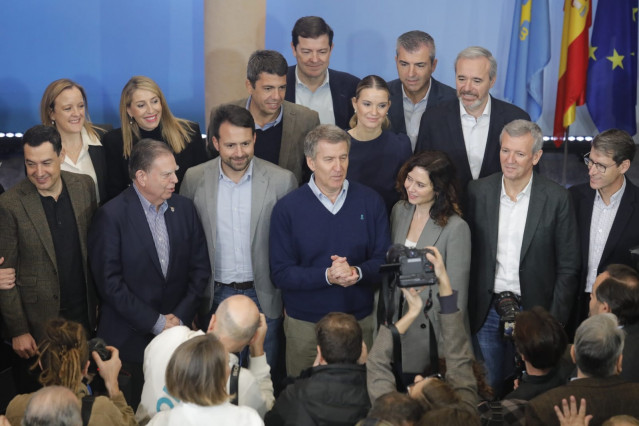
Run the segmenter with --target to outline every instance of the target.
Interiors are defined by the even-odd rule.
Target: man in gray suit
[[[471,332],[476,334],[478,345],[486,365],[489,384],[495,388],[498,398],[505,376],[513,370],[514,350],[512,340],[503,336],[508,330],[496,308],[509,300],[528,310],[538,304],[552,313],[562,324],[566,323],[576,296],[580,259],[576,219],[570,196],[564,188],[532,171],[542,155],[541,147],[543,143],[541,129],[534,123],[524,120],[516,120],[507,124],[501,132],[499,153],[502,172],[469,183],[467,219],[471,229],[472,241],[471,270],[469,288],[469,316]]]
[[[298,186],[293,173],[254,156],[256,141],[255,123],[250,112],[240,106],[228,104],[218,107],[212,117],[208,131],[209,140],[219,153],[219,157],[188,170],[181,187],[181,194],[193,200],[204,228],[212,267],[212,279],[201,315],[201,328],[206,329],[211,316],[223,300],[234,294],[244,294],[252,298],[266,317],[268,328],[264,346],[268,362],[273,370],[276,366],[278,342],[277,336],[281,327],[283,310],[280,290],[275,288],[270,279],[268,240],[269,236],[271,211],[277,201]]]
[[[250,56],[247,67],[246,87],[250,96],[230,103],[247,108],[252,115],[255,122],[256,135],[255,156],[289,170],[294,174],[299,184],[303,183],[310,173],[305,167],[305,158],[303,150],[304,138],[309,131],[320,124],[318,113],[306,107],[284,100],[287,86],[287,75],[288,65],[285,58],[278,52],[271,50],[257,50]],[[211,112],[211,121],[216,112],[214,108]]]
[[[95,329],[97,297],[87,266],[87,229],[97,206],[94,182],[88,176],[61,171],[60,167],[64,159],[60,135],[54,127],[38,125],[26,131],[23,137],[23,145],[27,178],[17,184],[0,197],[0,258],[5,258],[1,268],[12,268],[15,272],[15,287],[10,282],[0,290],[0,308],[7,335],[11,340],[14,352],[21,358],[27,359],[36,355],[38,345],[43,336],[45,322],[49,319],[60,316],[81,323],[89,334],[93,334]],[[25,361],[22,365],[25,372],[32,363]]]

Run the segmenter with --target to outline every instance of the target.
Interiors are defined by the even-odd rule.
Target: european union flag
[[[613,1],[599,1],[591,38],[587,88],[587,106],[591,116],[599,131],[615,128],[625,130],[633,136],[636,132],[636,118],[635,111],[637,87],[637,30],[638,0],[615,0]]]
[[[532,121],[536,121],[541,114],[543,94],[543,70],[550,60],[550,32],[548,0],[517,0],[515,8],[504,96],[510,102],[527,111],[531,117]]]

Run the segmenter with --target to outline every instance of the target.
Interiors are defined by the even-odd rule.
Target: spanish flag
[[[564,16],[560,63],[554,126],[555,145],[559,147],[563,141],[565,129],[574,122],[576,113],[576,106],[584,104],[585,100],[586,83],[589,52],[588,33],[591,22],[591,0],[565,0],[564,9]]]

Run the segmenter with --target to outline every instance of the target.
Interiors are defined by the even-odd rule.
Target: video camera
[[[409,248],[401,244],[394,244],[387,250],[386,259],[387,264],[381,266],[380,272],[398,273],[398,287],[407,287],[430,286],[437,284],[437,278],[434,271],[434,266],[426,257],[427,252],[433,254],[432,250],[428,249],[421,249]]]

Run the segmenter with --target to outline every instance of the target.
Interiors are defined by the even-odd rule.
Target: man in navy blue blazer
[[[390,94],[391,105],[388,112],[392,130],[398,133],[403,133],[409,136],[414,152],[421,118],[427,108],[431,108],[445,101],[457,100],[455,89],[437,81],[430,76],[435,72],[437,64],[435,43],[433,38],[427,33],[417,30],[404,33],[397,39],[395,59],[399,78],[388,83]]]
[[[360,79],[348,73],[334,70],[328,68],[333,45],[333,30],[321,17],[313,16],[307,16],[297,20],[292,31],[292,49],[298,65],[289,67],[287,75],[287,87],[285,100],[305,106],[318,112],[321,124],[334,124],[343,129],[350,129],[349,122],[354,113],[351,99],[355,96],[355,92]]]
[[[590,152],[583,158],[588,168],[589,182],[571,187],[570,192],[572,196],[576,211],[581,244],[581,254],[582,262],[578,309],[574,326],[578,326],[588,315],[590,297],[596,277],[610,264],[623,264],[634,267],[630,249],[639,246],[639,189],[626,175],[635,156],[636,147],[631,135],[620,129],[609,129],[599,134],[593,139]]]
[[[145,348],[154,336],[173,326],[191,324],[210,276],[210,266],[205,235],[193,204],[188,198],[173,194],[177,180],[176,174],[177,166],[171,150],[165,143],[144,138],[134,146],[129,161],[129,173],[133,184],[97,211],[91,226],[88,239],[89,256],[96,286],[102,302],[97,335],[107,343],[119,349],[124,369],[130,372],[132,377],[132,393],[126,397],[134,409],[139,401],[143,382],[142,365]]]
[[[457,169],[457,176],[462,190],[466,189],[469,181],[488,176],[501,170],[499,155],[500,134],[505,125],[516,119],[530,120],[529,114],[516,106],[492,97],[489,92],[495,83],[497,74],[497,62],[489,50],[478,46],[471,46],[461,51],[456,58],[455,65],[457,100],[443,102],[422,116],[415,151],[420,152],[424,150],[441,150],[447,153]]]

